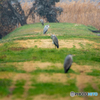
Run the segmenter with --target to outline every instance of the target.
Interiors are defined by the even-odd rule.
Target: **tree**
[[[24,25],[28,23],[26,22],[29,15],[33,14],[34,10],[34,7],[31,8],[28,15],[26,17],[25,15],[20,3],[20,2],[17,1],[19,0],[0,0],[0,33],[3,37],[4,36],[13,30],[18,24],[19,22],[22,27]]]
[[[64,10],[63,9],[59,7],[55,7],[55,3],[61,1],[59,0],[35,0],[35,2],[33,4],[34,8],[35,6],[35,11],[37,14],[38,15],[42,17],[47,18],[47,21],[52,22],[59,22],[57,19],[57,15],[60,14],[62,14],[60,13]]]
[[[27,18],[31,15],[34,20],[34,13],[35,13],[40,16],[48,19],[47,20],[47,21],[52,22],[60,22],[57,19],[57,15],[60,14],[62,14],[60,13],[64,10],[63,9],[59,7],[55,7],[55,3],[60,1],[58,0],[32,0],[30,1],[34,1],[33,5],[29,10],[28,14],[26,16],[21,6],[20,2],[17,1],[19,0],[0,0],[0,39],[3,36],[7,35],[10,32],[18,25],[19,22],[22,27],[23,25],[27,24]]]

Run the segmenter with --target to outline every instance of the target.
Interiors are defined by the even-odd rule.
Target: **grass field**
[[[37,24],[31,24],[23,26],[19,28],[18,28],[6,36],[1,40],[0,41],[0,100],[99,100],[100,98],[100,37],[90,31],[89,29],[95,30],[97,29],[91,26],[86,26],[81,24],[61,23],[44,23],[50,25],[50,27],[46,35],[43,35],[43,29],[44,27],[39,23],[35,23]],[[65,57],[69,54],[74,54],[75,56],[73,59],[73,63],[71,67],[71,68],[67,74],[64,73],[63,65]],[[80,96],[70,97],[70,93],[71,91],[78,92],[98,92],[98,96],[97,97],[93,96],[82,97]],[[57,37],[59,41],[59,49],[55,49],[55,47],[52,43],[51,36],[51,34],[55,34]]]

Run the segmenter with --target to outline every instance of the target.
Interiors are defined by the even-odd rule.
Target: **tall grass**
[[[100,3],[96,4],[96,2],[89,2],[91,1],[85,2],[87,1],[81,2],[81,0],[80,0],[77,2],[73,1],[69,3],[57,3],[56,6],[59,6],[63,8],[63,12],[59,17],[58,15],[58,20],[61,22],[63,22],[76,23],[81,24],[94,26],[99,29],[100,29]]]
[[[64,3],[60,3],[62,2],[56,3],[56,6],[59,7],[59,6],[63,8],[63,10],[62,14],[58,16],[58,20],[61,22],[75,23],[79,24],[90,25],[96,27],[98,29],[100,29],[100,3],[92,2],[91,2],[88,0],[84,0],[84,2],[81,1],[83,0],[78,0],[76,3],[75,1]],[[28,24],[33,23],[39,22],[39,19],[42,17],[35,15],[34,14],[34,18],[33,20],[31,16],[30,15],[27,21]],[[28,3],[26,1],[23,5],[22,3],[22,7],[25,13],[26,15],[27,13],[28,12],[30,7],[32,6],[32,2]],[[46,19],[44,19],[45,21],[46,23]]]

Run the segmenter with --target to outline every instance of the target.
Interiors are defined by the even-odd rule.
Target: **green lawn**
[[[83,71],[83,75],[85,75],[83,80],[83,82],[86,77],[90,77],[91,81],[87,81],[89,80],[87,79],[86,83],[84,83],[83,91],[90,92],[96,92],[100,93],[100,63],[100,37],[90,31],[89,29],[95,30],[97,29],[91,26],[87,26],[79,24],[78,26],[75,26],[75,24],[69,23],[44,23],[50,25],[50,27],[48,30],[47,35],[43,35],[43,26],[39,23],[35,23],[37,24],[32,24],[26,25],[16,29],[0,40],[1,45],[0,46],[0,97],[5,98],[3,97],[11,96],[12,100],[17,100],[15,99],[19,98],[23,100],[30,100],[36,96],[42,95],[53,96],[54,96],[55,100],[58,98],[70,97],[70,95],[69,95],[71,91],[80,92],[80,88],[78,84],[79,83],[81,87],[80,81],[77,80],[79,76],[81,80],[81,75],[82,75],[81,71]],[[87,43],[84,46],[82,43],[78,43],[81,48],[77,49],[75,46],[74,44],[72,48],[65,48],[65,47],[57,49],[53,48],[45,48],[31,47],[29,48],[25,47],[21,47],[17,42],[16,44],[15,40],[22,40],[24,41],[32,39],[32,40],[37,39],[50,39],[52,38],[48,35],[55,33],[55,35],[57,35],[58,40],[79,40],[77,39],[83,40],[87,40],[91,42],[94,42],[96,47],[94,47],[94,45]],[[74,56],[73,61],[74,62],[73,66],[69,71],[66,75],[64,72],[63,65],[65,57],[69,54],[75,54],[75,58]],[[55,65],[39,65],[39,63],[37,63],[37,65],[33,64],[33,63],[38,61],[44,63],[48,62],[53,64]],[[39,82],[38,79],[41,74],[45,76],[43,79],[44,80],[46,76],[46,78],[47,79],[44,83],[44,81]],[[30,68],[32,67],[37,69],[32,70],[29,72],[25,70],[26,67]],[[5,77],[7,72],[10,74],[11,73],[15,73],[15,74],[9,77],[9,74],[7,78]],[[54,81],[46,81],[49,79],[47,78],[50,74],[51,79],[54,78]],[[92,98],[85,97],[88,99],[93,100],[97,100],[93,97],[90,97]],[[91,71],[88,71],[88,67],[85,68],[84,66],[89,66],[90,70]],[[59,68],[58,69],[57,63],[61,64]],[[62,82],[62,80],[64,77],[66,81]],[[11,86],[15,86],[14,87],[11,92]],[[59,79],[60,75],[64,76],[63,77]],[[56,82],[56,79],[57,77],[59,81]],[[93,84],[95,84],[96,88],[93,87]],[[21,75],[18,79],[18,74]],[[46,68],[41,68],[44,66],[46,66]],[[76,70],[75,71],[75,67],[78,69]],[[58,75],[56,78],[54,77]],[[32,61],[32,63],[29,62]],[[74,66],[76,64],[78,65]],[[54,73],[55,76],[53,76]],[[80,98],[82,97],[77,97]]]

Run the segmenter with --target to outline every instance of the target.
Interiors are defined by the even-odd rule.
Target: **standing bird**
[[[44,23],[43,19],[40,19],[41,24],[44,26]]]
[[[59,48],[59,45],[58,40],[56,36],[52,34],[51,36],[52,42],[55,46],[55,47]]]
[[[45,25],[43,32],[43,34],[47,34],[45,33],[47,32],[50,25]]]
[[[73,56],[75,56],[70,54],[66,56],[64,63],[64,69],[65,73],[67,73],[71,66],[73,61]]]

